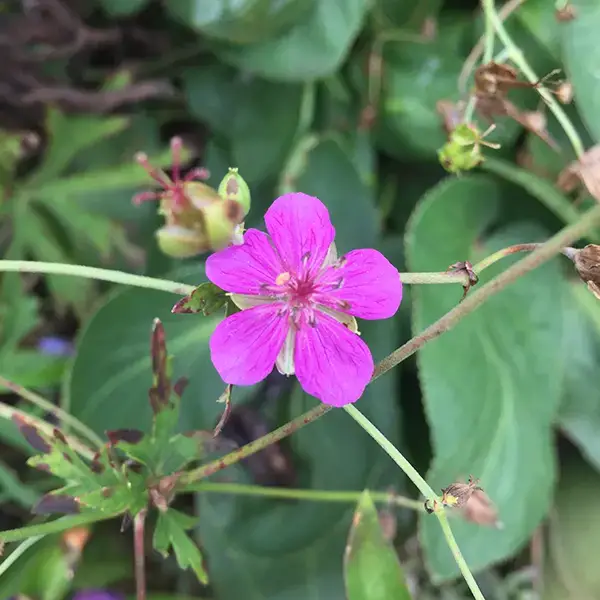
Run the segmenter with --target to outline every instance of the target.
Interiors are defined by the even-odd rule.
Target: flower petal
[[[353,333],[342,324],[324,313],[315,311],[315,325],[303,324],[296,333],[295,359],[294,357],[296,375],[303,389],[323,402],[337,407],[354,402],[360,398],[374,371],[374,363],[369,349],[359,336]]]
[[[208,257],[205,268],[208,279],[223,290],[234,293],[252,295],[261,295],[261,285],[273,285],[277,277],[282,270],[279,259],[266,234],[255,229],[249,229],[244,235],[244,243],[240,245],[234,245],[214,253]]]
[[[286,315],[281,313],[281,304],[269,304],[256,307],[233,314],[222,321],[215,330],[210,340],[211,359],[220,376],[226,383],[236,385],[252,385],[264,379],[272,370],[278,355],[283,345],[289,326],[289,321]]]
[[[301,193],[290,193],[282,196],[275,200],[265,215],[265,223],[269,233],[285,267],[284,271],[289,271],[299,275],[303,273],[315,273],[323,263],[335,236],[335,230],[331,223],[329,213],[324,204],[317,198]]]
[[[402,287],[397,269],[378,251],[369,249],[351,251],[339,260],[339,266],[330,266],[319,278],[318,283],[322,290],[319,294],[318,302],[337,310],[365,319],[384,319],[393,316],[398,309],[402,298]]]

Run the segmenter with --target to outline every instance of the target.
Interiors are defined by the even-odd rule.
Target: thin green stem
[[[494,0],[482,0],[482,6],[486,20],[491,22],[499,38],[509,52],[510,57],[531,83],[537,83],[539,78],[530,66],[522,52],[512,39],[506,30],[502,21],[499,17],[495,9]],[[580,158],[586,150],[577,131],[568,117],[560,105],[548,90],[542,86],[538,86],[538,91],[547,104],[569,139],[577,157]]]
[[[78,419],[68,413],[39,395],[7,379],[0,375],[0,387],[5,387],[13,392],[25,400],[54,415],[57,419],[70,426],[84,436],[98,448],[101,448],[104,444],[100,437]]]
[[[577,240],[586,235],[588,231],[600,223],[600,204],[584,213],[577,222],[563,229],[524,258],[513,265],[485,285],[471,293],[457,306],[416,336],[382,360],[376,367],[372,381],[376,379],[416,352],[426,344],[452,328],[464,317],[475,310],[493,295],[504,289],[525,274],[546,262]]]
[[[232,483],[222,483],[202,481],[179,488],[179,492],[195,492],[222,493],[231,495],[252,496],[321,502],[348,503],[356,503],[361,497],[363,492],[339,490],[317,490],[286,488]],[[397,506],[419,511],[424,511],[424,507],[422,502],[387,492],[370,491],[370,495],[375,502]]]
[[[427,272],[415,273],[407,272],[405,273],[399,273],[400,279],[403,284],[415,285],[418,284],[454,284],[459,283],[463,285],[468,285],[468,276],[462,273],[442,272]]]
[[[194,290],[194,286],[187,285],[182,283],[118,271],[78,265],[33,261],[7,260],[0,260],[0,272],[41,273],[81,277],[126,285],[163,291],[183,296],[189,294]]]
[[[104,513],[96,512],[94,513],[87,513],[62,517],[52,521],[31,525],[16,529],[0,531],[0,542],[5,543],[9,543],[19,541],[36,536],[42,536],[61,532],[81,525],[85,525],[100,521],[112,519],[120,513]]]
[[[400,467],[418,489],[423,496],[432,502],[435,500],[439,502],[438,496],[418,472],[393,444],[378,430],[376,426],[369,421],[352,403],[343,407],[346,412],[369,434]]]
[[[290,435],[301,428],[319,418],[331,410],[332,407],[324,404],[319,404],[317,406],[268,434],[254,441],[249,443],[230,453],[225,456],[184,474],[179,481],[177,488],[181,489],[192,483],[205,478],[229,466],[238,462],[276,442]]]
[[[344,406],[345,411],[371,436],[402,470],[425,497],[431,502],[436,502],[439,506],[439,499],[433,490],[405,457],[368,418],[363,415],[353,404]],[[444,509],[440,506],[434,513],[438,519],[447,542],[468,586],[476,600],[485,600],[460,550],[449,525]]]
[[[45,536],[39,534],[38,536],[34,536],[24,540],[15,550],[0,563],[0,577],[2,577],[11,566],[31,547],[39,541]]]
[[[34,425],[38,429],[48,437],[52,436],[55,428],[52,424],[2,402],[0,402],[0,418],[4,418],[11,421],[16,417]],[[74,450],[87,459],[92,460],[95,453],[78,439],[68,435],[64,435],[68,443]]]
[[[484,49],[482,61],[484,65],[492,61],[494,52],[494,23],[484,8],[485,25],[484,42]]]

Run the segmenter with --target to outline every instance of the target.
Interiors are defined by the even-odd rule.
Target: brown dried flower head
[[[556,18],[559,22],[567,22],[571,21],[576,18],[576,10],[569,0],[562,8],[556,8],[555,14]]]
[[[595,145],[589,149],[577,160],[568,165],[559,175],[557,181],[557,185],[562,191],[571,192],[582,182],[591,196],[600,202],[600,145]]]
[[[481,488],[477,488],[473,493],[467,502],[462,508],[463,515],[466,520],[479,525],[494,527],[500,529],[504,526],[498,518],[498,514],[497,510],[486,493]]]
[[[576,269],[580,277],[587,285],[589,290],[600,300],[600,245],[590,244],[580,250],[576,250],[573,254],[573,261]]]
[[[479,479],[474,479],[471,475],[467,483],[456,482],[444,489],[442,489],[442,495],[441,502],[444,506],[453,507],[463,507],[469,500],[476,490],[480,490],[479,483]]]

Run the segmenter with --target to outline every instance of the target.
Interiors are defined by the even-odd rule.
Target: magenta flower
[[[317,198],[295,192],[278,198],[266,212],[265,221],[268,235],[252,228],[245,233],[243,243],[212,254],[206,261],[206,274],[213,283],[229,293],[234,303],[243,310],[223,320],[217,327],[210,341],[212,361],[224,382],[236,385],[252,385],[264,379],[275,366],[283,374],[296,375],[303,389],[326,404],[342,406],[360,398],[373,373],[374,363],[369,349],[359,336],[354,316],[365,319],[384,319],[393,316],[400,305],[402,288],[397,269],[380,253],[372,249],[354,250],[338,259],[334,242],[335,232],[326,207]]]

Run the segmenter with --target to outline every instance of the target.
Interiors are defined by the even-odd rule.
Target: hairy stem
[[[425,497],[432,503],[439,504],[439,498],[425,480],[404,456],[385,436],[378,428],[353,405],[345,405],[344,409],[379,445],[395,462]],[[438,518],[448,545],[463,576],[473,595],[476,600],[485,600],[461,552],[447,520],[444,509],[440,506],[434,513]]]
[[[531,83],[537,83],[539,78],[530,66],[522,52],[507,32],[502,21],[499,17],[495,9],[494,0],[481,0],[484,13],[486,20],[491,22],[499,38],[509,53],[510,59],[514,62],[529,81]],[[568,117],[560,105],[548,90],[542,86],[538,86],[538,91],[563,129],[573,147],[575,154],[579,159],[585,151],[582,141],[577,131]]]
[[[147,513],[147,509],[143,508],[134,518],[134,553],[135,571],[136,593],[136,600],[146,600],[146,587],[145,564],[145,549],[144,545],[145,529],[145,522]]]
[[[376,379],[413,354],[424,345],[452,328],[463,318],[477,308],[493,295],[504,289],[525,274],[543,264],[572,243],[582,237],[592,228],[600,223],[600,206],[596,206],[582,215],[578,222],[565,228],[537,248],[530,254],[510,267],[491,281],[467,296],[461,303],[423,331],[381,361],[377,366],[372,380]]]
[[[363,492],[339,490],[320,490],[285,488],[243,484],[210,482],[204,481],[197,483],[191,484],[179,489],[180,492],[222,493],[231,495],[252,496],[321,502],[348,503],[356,503],[361,497]],[[370,491],[370,495],[375,502],[411,509],[417,511],[424,511],[424,507],[422,502],[394,494],[393,492]]]
[[[32,261],[8,260],[0,260],[0,272],[40,273],[72,276],[92,279],[162,291],[184,296],[194,291],[195,287],[177,282],[127,273],[120,271],[70,264]]]
[[[101,448],[104,443],[94,432],[78,419],[68,413],[44,398],[20,385],[8,380],[0,375],[0,387],[5,387],[19,396],[24,400],[29,402],[51,414],[66,425],[70,426],[84,436],[97,447]]]

